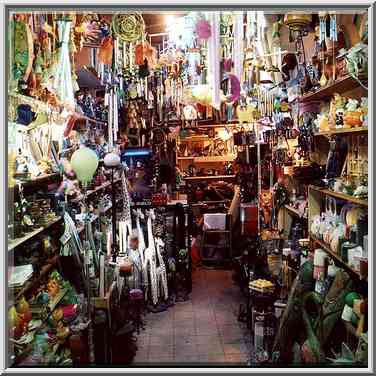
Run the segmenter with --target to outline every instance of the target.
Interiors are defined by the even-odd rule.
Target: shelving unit
[[[61,220],[62,218],[63,217],[58,217],[46,225],[46,226],[38,228],[31,232],[20,238],[18,238],[8,242],[8,252],[12,251],[14,249],[27,241],[31,239],[35,236],[39,234]]]
[[[217,156],[198,157],[196,157],[193,159],[194,163],[203,163],[228,162],[233,161],[237,158],[235,157],[237,156],[229,154],[231,155]]]
[[[233,179],[237,176],[235,175],[214,175],[212,176],[200,176],[184,177],[183,179],[187,181],[192,181],[209,180],[218,180]]]
[[[351,273],[355,274],[355,275],[361,279],[361,277],[360,272],[356,270],[343,261],[341,257],[332,251],[328,245],[324,242],[313,235],[311,233],[310,236],[311,240],[317,244],[333,259],[342,267]]]
[[[356,127],[352,128],[341,128],[333,130],[328,131],[320,132],[315,133],[314,136],[327,136],[340,135],[357,133],[361,133],[368,132],[368,128],[366,127]]]
[[[25,285],[16,296],[15,300],[17,300],[32,288],[36,286],[39,282],[40,283],[41,279],[48,275],[48,274],[55,266],[58,263],[59,259],[59,255],[56,255],[51,259],[49,263],[43,266],[39,276],[37,277],[39,278],[33,278],[25,284]]]
[[[340,78],[331,84],[317,90],[317,91],[305,94],[300,99],[301,103],[312,101],[318,101],[326,99],[330,97],[335,93],[339,93],[344,92],[358,88],[362,87],[357,80],[356,80],[349,75]]]
[[[183,156],[176,153],[176,161],[180,171],[185,172],[185,175],[189,175],[188,172],[190,165],[194,165],[200,175],[192,176],[187,176],[182,178],[189,192],[198,182],[225,180],[228,181],[235,179],[236,175],[232,174],[226,174],[225,164],[236,160],[236,154],[215,155],[199,156],[195,155]],[[193,131],[186,137],[177,138],[178,151],[180,144],[184,144],[185,150],[193,153],[190,148],[191,143],[196,146],[199,150],[209,146],[215,149],[215,144],[209,144],[222,139],[227,142],[225,151],[228,153],[233,152],[233,146],[232,139],[228,140],[224,136],[226,132],[225,128],[238,126],[238,123],[224,124],[200,124],[196,127],[186,127],[184,129]],[[204,130],[210,131],[214,137],[209,137]],[[194,131],[201,132],[198,134],[194,134]],[[218,128],[218,132],[214,130]],[[213,171],[218,174],[216,176]]]
[[[356,204],[363,206],[368,207],[368,202],[366,199],[362,199],[358,198],[345,194],[333,191],[329,189],[326,189],[314,186],[310,185],[312,186],[309,186],[310,189],[318,192],[324,195],[328,195],[342,200]]]

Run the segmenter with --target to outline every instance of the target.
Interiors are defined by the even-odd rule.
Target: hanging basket
[[[142,39],[145,31],[145,24],[142,15],[137,12],[132,13],[124,13],[126,14],[117,13],[113,18],[112,24],[112,28],[116,37],[120,39],[121,41],[130,43],[134,43]]]

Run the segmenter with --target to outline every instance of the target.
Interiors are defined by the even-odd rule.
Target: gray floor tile
[[[244,300],[237,286],[233,284],[231,277],[231,271],[197,269],[193,275],[193,289],[190,301],[179,303],[165,311],[157,314],[149,313],[146,317],[146,330],[138,336],[138,345],[139,349],[134,360],[134,364],[188,364],[192,363],[199,364],[223,364],[227,363],[244,364],[246,363],[249,344],[245,344],[249,337],[247,326],[237,323],[237,314],[240,302]]]
[[[171,344],[171,346],[164,346],[154,345],[150,345],[149,348],[149,357],[152,356],[154,356],[153,357],[158,355],[166,357],[171,356],[172,356],[174,352],[174,348]]]

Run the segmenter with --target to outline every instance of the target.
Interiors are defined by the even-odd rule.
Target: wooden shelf
[[[180,142],[196,142],[209,141],[210,139],[207,135],[203,135],[201,136],[191,136],[183,138],[180,139]]]
[[[183,128],[181,129],[190,130],[198,130],[204,128],[208,129],[215,128],[220,128],[235,127],[239,126],[239,122],[237,121],[233,121],[233,122],[225,124],[226,123],[208,124],[200,124],[200,123],[196,126],[191,126]]]
[[[310,238],[316,243],[327,253],[339,264],[345,269],[356,275],[361,279],[362,279],[359,271],[357,271],[347,264],[340,256],[333,252],[327,244],[313,235],[311,234],[310,233]]]
[[[368,128],[366,127],[356,127],[354,128],[342,128],[328,131],[320,132],[315,133],[314,136],[328,136],[340,134],[350,134],[357,133],[368,132]]]
[[[41,227],[31,232],[20,238],[18,238],[8,242],[8,252],[19,246],[27,241],[31,239],[48,228],[62,219],[62,217],[58,217],[43,227]]]
[[[14,186],[13,187],[9,187],[9,189],[14,189],[18,190],[18,183],[21,183],[22,187],[23,185],[24,187],[42,183],[42,182],[57,179],[60,175],[60,173],[51,173],[53,174],[48,174],[39,176],[33,179],[23,180],[17,180],[15,177],[16,182]]]
[[[177,160],[193,160],[194,163],[210,163],[221,162],[234,161],[236,158],[236,156],[231,154],[230,155],[220,156],[214,156],[190,157],[177,157]]]
[[[236,177],[236,175],[210,175],[208,176],[202,176],[184,177],[183,180],[184,180],[190,181],[189,180],[193,181],[204,180],[213,180],[228,179],[232,179]]]
[[[362,199],[357,198],[349,195],[337,192],[335,192],[329,189],[326,189],[310,185],[309,188],[318,192],[322,194],[331,196],[339,199],[357,204],[363,206],[368,207],[368,200]]]
[[[234,156],[236,155],[227,155],[223,156],[215,156],[199,157],[195,157],[194,160],[195,163],[206,163],[221,162],[234,161],[236,157]]]
[[[17,300],[21,297],[30,289],[34,287],[39,283],[41,279],[47,275],[55,266],[57,263],[59,259],[59,255],[55,255],[50,261],[50,262],[42,267],[40,274],[38,278],[34,278],[26,283],[24,287],[20,290],[16,297],[16,301]]]
[[[301,103],[312,101],[317,101],[326,99],[330,97],[335,93],[341,93],[361,87],[357,80],[353,79],[351,76],[347,75],[347,76],[341,78],[337,80],[333,83],[317,90],[318,91],[308,93],[304,95],[299,99]]]

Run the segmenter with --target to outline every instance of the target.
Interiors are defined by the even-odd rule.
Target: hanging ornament
[[[203,19],[202,19],[198,21],[195,28],[196,33],[200,39],[204,40],[208,40],[210,38],[211,34],[211,28],[210,24],[207,20]]]
[[[121,40],[130,43],[134,43],[143,38],[145,30],[145,24],[141,13],[135,12],[133,13],[128,13],[124,14],[118,13],[114,15],[112,23],[112,27],[115,35]]]
[[[296,14],[288,13],[284,16],[284,24],[289,27],[289,29],[293,31],[294,32],[302,32],[312,21],[312,16],[311,14],[299,13]]]

